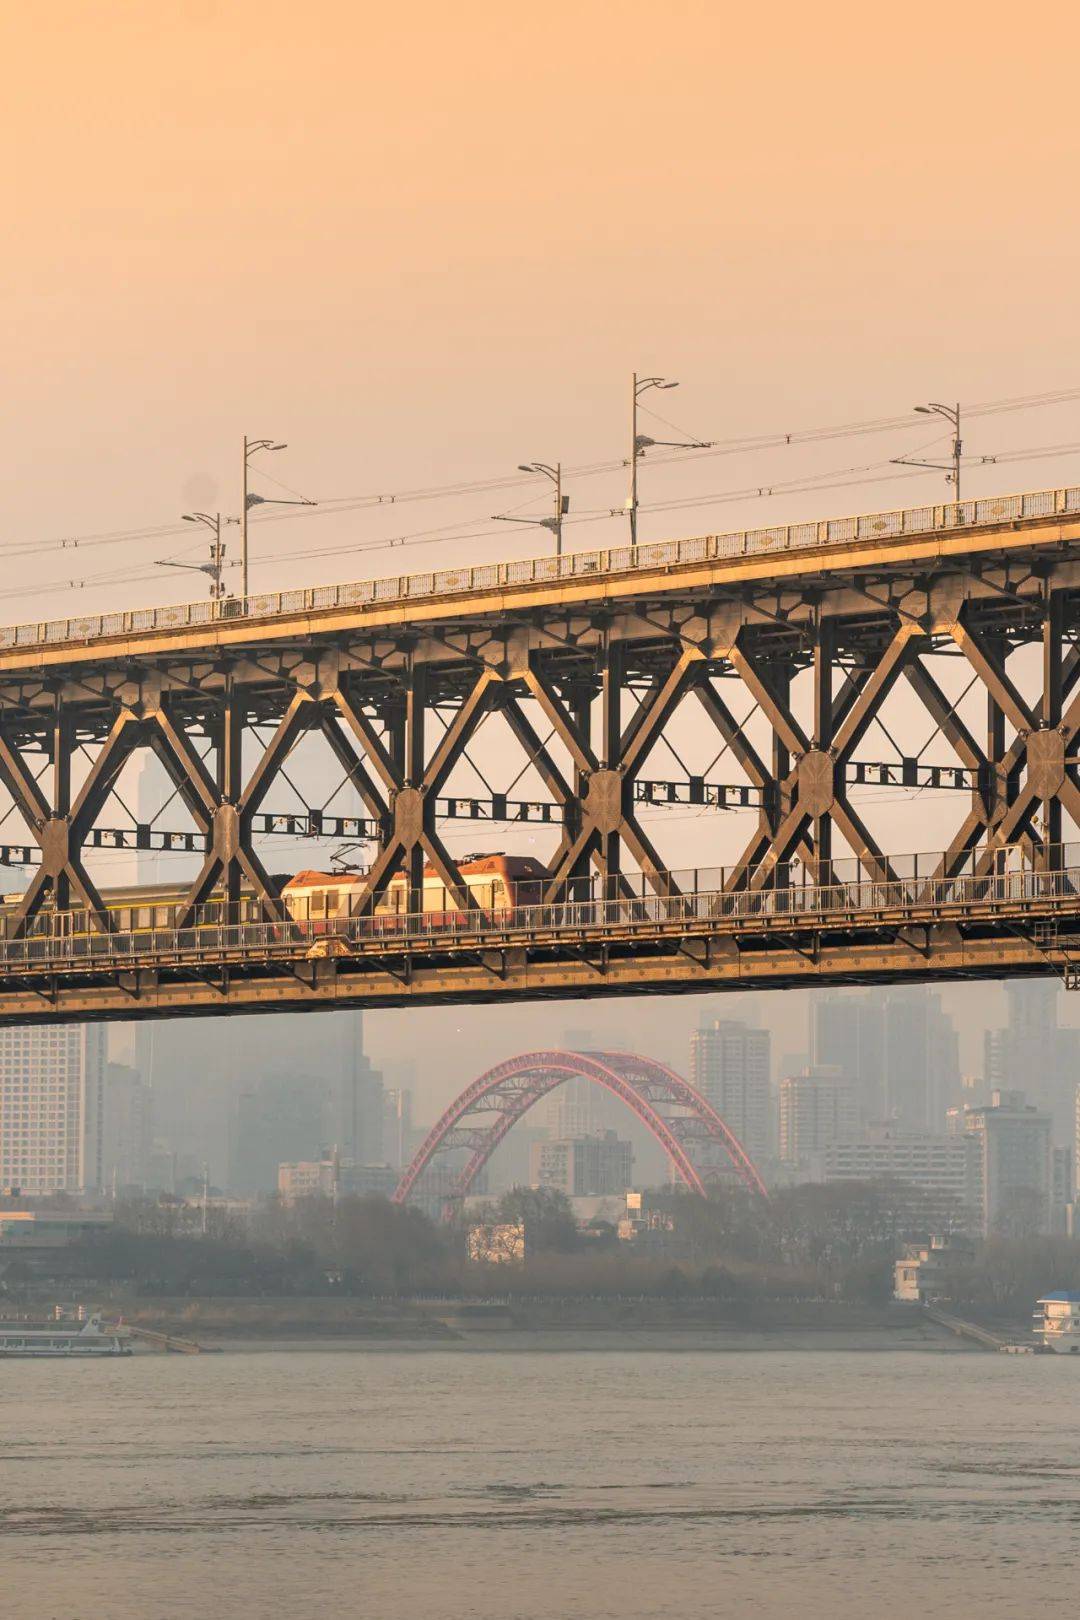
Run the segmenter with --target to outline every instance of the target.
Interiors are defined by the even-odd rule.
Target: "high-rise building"
[[[124,1064],[109,1062],[106,1067],[104,1089],[103,1184],[108,1189],[142,1189],[148,1185],[153,1127],[151,1095],[136,1069]]]
[[[1056,1223],[1052,1208],[1054,1181],[1050,1116],[1027,1104],[1023,1092],[1016,1090],[994,1090],[990,1106],[968,1110],[964,1117],[965,1132],[972,1133],[979,1145],[976,1174],[983,1234],[1002,1232],[1017,1235],[1050,1231]]]
[[[886,1116],[884,1009],[882,996],[842,992],[825,994],[813,998],[811,1004],[811,1061],[813,1066],[835,1068],[854,1090],[863,1122],[882,1121]]]
[[[171,1023],[151,1021],[139,1027],[135,1064],[152,1094],[155,1134],[179,1162],[207,1168],[213,1183],[247,1193],[275,1189],[277,1162],[311,1158],[321,1144],[335,1145],[342,1156],[356,1162],[379,1162],[384,1158],[382,1081],[363,1053],[361,1014],[349,1012],[322,1013],[314,1023],[307,1014],[193,1019]],[[242,1182],[235,1181],[239,1155],[248,1155]],[[250,1165],[258,1163],[258,1178],[251,1180]],[[298,1127],[290,1139],[290,1120]]]
[[[890,1120],[910,1131],[938,1132],[943,1128],[945,1111],[960,1098],[958,1036],[936,993],[921,987],[905,987],[887,992],[838,992],[816,998],[812,1006],[812,1051],[814,1064],[836,1066],[855,1089],[864,1124]]]
[[[273,1074],[258,1079],[251,1089],[237,1096],[230,1125],[228,1182],[231,1192],[247,1195],[272,1192],[278,1185],[278,1167],[281,1162],[314,1161],[327,1139],[325,1127],[329,1111],[325,1085],[316,1084],[304,1076],[284,1076]]]
[[[1074,1092],[1080,1069],[1080,1031],[1058,1025],[1060,986],[1053,980],[1013,980],[1006,985],[1008,1015],[1006,1027],[987,1031],[984,1040],[985,1076],[989,1088],[1004,1090],[1022,1087],[1033,1103],[1052,1117],[1054,1141],[1059,1145],[1072,1144],[1074,1132]]]
[[[821,1066],[809,1069],[801,1075],[781,1079],[779,1090],[779,1158],[790,1166],[810,1163],[841,1137],[851,1136],[858,1128],[859,1110],[854,1088],[837,1067]]]
[[[1051,1231],[1061,1236],[1069,1230],[1069,1211],[1074,1202],[1075,1190],[1073,1148],[1054,1146],[1052,1150],[1051,1175]]]
[[[28,1195],[83,1192],[101,1188],[103,1177],[103,1105],[104,1025],[20,1025],[0,1030],[0,1188],[16,1187]]]
[[[771,1056],[769,1031],[731,1020],[716,1020],[708,1027],[695,1032],[691,1041],[690,1081],[719,1114],[752,1158],[767,1158],[772,1148]]]
[[[591,1134],[596,1126],[594,1110],[595,1094],[598,1089],[593,1082],[582,1077],[574,1077],[557,1086],[543,1104],[543,1122],[551,1138],[583,1137]]]
[[[555,1189],[570,1197],[621,1194],[632,1184],[633,1155],[630,1143],[621,1139],[611,1130],[601,1135],[534,1142],[531,1149],[530,1182],[534,1187]]]
[[[383,1118],[382,1141],[383,1151],[389,1164],[401,1169],[410,1162],[414,1151],[414,1130],[412,1120],[412,1090],[405,1087],[390,1087],[383,1090]]]

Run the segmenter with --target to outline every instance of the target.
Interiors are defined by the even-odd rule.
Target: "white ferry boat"
[[[1043,1347],[1058,1354],[1080,1354],[1080,1292],[1057,1291],[1049,1293],[1038,1300],[1034,1318],[1034,1332],[1041,1336]]]
[[[132,1349],[127,1331],[121,1328],[104,1328],[101,1315],[93,1315],[83,1324],[66,1327],[59,1323],[52,1327],[32,1328],[0,1324],[0,1359],[21,1358],[82,1358],[132,1355]]]

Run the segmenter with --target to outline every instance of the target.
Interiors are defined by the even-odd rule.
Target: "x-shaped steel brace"
[[[280,896],[252,846],[251,821],[298,736],[315,722],[319,706],[309,694],[299,690],[292,698],[274,734],[247,781],[242,787],[239,746],[243,717],[230,698],[226,704],[221,745],[224,787],[220,788],[165,703],[148,717],[147,737],[201,833],[207,837],[209,847],[200,872],[180,904],[177,926],[187,927],[218,885],[229,902],[238,902],[242,885],[246,880],[269,920],[282,920],[285,914]]]
[[[61,719],[54,729],[54,805],[49,804],[40,787],[11,743],[0,732],[0,778],[41,848],[41,863],[11,915],[14,935],[23,933],[51,889],[57,909],[66,909],[74,892],[96,927],[109,932],[112,923],[100,894],[82,863],[82,847],[88,833],[130,755],[142,738],[142,724],[131,711],[124,709],[118,715],[73,804],[69,803],[71,737]]]
[[[727,879],[726,887],[764,888],[801,845],[805,849],[810,829],[814,828],[813,853],[819,882],[827,880],[829,855],[826,840],[831,826],[839,831],[873,877],[893,877],[891,865],[844,794],[844,768],[910,658],[917,641],[926,637],[922,627],[905,621],[896,628],[879,661],[860,683],[851,681],[839,701],[833,701],[831,689],[832,646],[821,625],[815,647],[815,736],[809,740],[790,711],[759,672],[740,640],[729,651],[729,661],[764,712],[785,750],[796,760],[779,790],[791,805],[773,830],[765,816]]]
[[[604,758],[598,759],[584,728],[575,723],[534,657],[524,676],[525,684],[569,754],[583,786],[572,831],[568,829],[554,862],[546,899],[558,902],[592,856],[607,879],[617,880],[621,845],[627,849],[654,891],[667,896],[678,888],[633,811],[633,781],[671,716],[688,691],[700,680],[708,664],[698,647],[684,647],[651,695],[644,700],[625,730],[619,727],[618,708],[622,687],[620,661],[616,649],[609,647],[603,672],[605,720]],[[562,780],[548,783],[564,805],[574,797]]]
[[[1037,712],[1030,709],[998,660],[961,617],[950,633],[1002,714],[1012,725],[1016,734],[1000,763],[983,760],[986,772],[996,771],[1000,782],[1011,784],[1026,764],[1026,776],[1002,814],[994,816],[992,804],[974,805],[946,856],[954,869],[985,832],[987,846],[977,869],[983,873],[991,869],[997,850],[1031,836],[1033,816],[1042,804],[1047,830],[1045,858],[1055,860],[1053,846],[1060,844],[1062,810],[1080,827],[1080,791],[1067,762],[1080,734],[1080,694],[1064,709],[1064,701],[1080,677],[1080,655],[1074,646],[1063,659],[1062,598],[1055,593],[1047,603],[1043,642],[1043,688]]]
[[[426,764],[423,757],[424,692],[417,672],[413,672],[412,712],[406,712],[405,762],[400,762],[386,746],[372,722],[339,687],[330,698],[337,712],[327,733],[343,766],[353,775],[370,810],[386,830],[382,845],[369,871],[358,902],[360,912],[373,909],[400,868],[407,867],[410,910],[421,906],[424,856],[460,909],[476,909],[476,901],[455,862],[435,830],[435,800],[501,686],[501,677],[493,670],[482,671]],[[371,772],[354,752],[346,732],[358,743]]]

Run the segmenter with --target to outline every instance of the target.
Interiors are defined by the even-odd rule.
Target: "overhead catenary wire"
[[[649,458],[655,465],[710,458],[925,426],[925,419],[913,412],[813,428],[717,439],[698,449],[661,451]],[[533,475],[510,475],[424,486],[392,492],[376,492],[340,497],[321,497],[316,506],[293,511],[259,514],[259,523],[306,520],[360,509],[507,490],[543,482]],[[187,533],[179,524],[147,524],[131,528],[93,531],[86,534],[0,543],[0,556],[29,556],[50,551],[133,543]],[[1080,401],[1080,386],[965,405],[965,419]],[[566,480],[610,474],[629,465],[624,457],[563,467]],[[283,488],[291,488],[261,468],[259,474]]]
[[[776,499],[800,493],[813,493],[928,477],[921,467],[900,472],[877,471],[893,464],[885,460],[763,485],[749,485],[720,492],[641,504],[641,510],[654,513],[693,510],[745,501]],[[350,541],[322,548],[303,548],[266,554],[263,562],[274,563],[370,553],[511,535],[532,535],[532,525],[465,529],[469,519],[407,534],[364,542]],[[118,566],[79,578],[60,579],[0,590],[0,600],[31,598],[61,590],[75,592],[117,582],[136,584],[161,579],[157,574],[131,574],[127,568]],[[996,465],[1080,453],[1080,442],[999,453],[978,458],[981,465]],[[601,508],[566,516],[565,526],[605,521],[623,516],[619,509]]]

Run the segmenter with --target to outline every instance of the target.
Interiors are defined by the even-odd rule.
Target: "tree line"
[[[649,1194],[652,1230],[630,1242],[602,1221],[580,1230],[568,1200],[553,1190],[517,1189],[446,1224],[438,1224],[416,1207],[396,1205],[381,1197],[306,1198],[289,1205],[275,1200],[243,1213],[164,1197],[119,1200],[111,1227],[87,1237],[67,1255],[68,1270],[145,1295],[222,1297],[343,1294],[361,1296],[551,1294],[697,1296],[736,1301],[758,1298],[840,1298],[883,1302],[891,1294],[893,1257],[911,1229],[911,1193],[882,1183],[781,1188],[766,1202],[739,1188],[717,1187],[708,1200],[678,1191]],[[483,1222],[525,1227],[527,1255],[523,1265],[473,1263],[467,1258],[466,1226]],[[7,1261],[6,1286],[18,1285],[20,1261]],[[973,1273],[969,1287],[989,1288],[985,1273]]]

